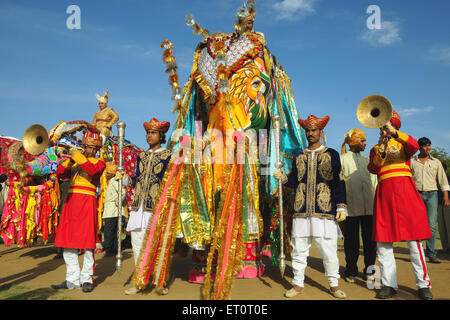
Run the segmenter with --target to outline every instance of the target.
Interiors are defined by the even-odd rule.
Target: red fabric
[[[97,200],[96,196],[76,193],[68,193],[61,215],[55,240],[55,247],[82,249],[90,249],[94,250],[96,247],[96,241],[98,225]],[[88,160],[80,166],[85,172],[91,176],[91,183],[96,186],[99,185],[100,177],[105,167],[105,161],[99,160],[95,165]],[[67,177],[71,168],[66,168],[60,165],[57,170],[58,177]]]
[[[105,162],[101,160],[100,160],[95,164],[94,164],[89,161],[86,162],[80,165],[80,166],[83,170],[84,171],[92,177],[92,179],[91,183],[96,186],[100,183],[100,178],[102,173],[106,166]]]
[[[401,127],[401,119],[399,115],[396,111],[393,110],[392,112],[392,116],[390,120],[393,125],[398,129],[402,128]]]
[[[408,160],[407,164],[409,165],[409,159],[419,150],[419,146],[417,140],[410,135],[409,136],[407,141],[404,145],[405,151],[408,158]]]
[[[56,247],[80,249],[96,249],[96,235],[98,215],[97,212],[97,201],[96,197],[89,195],[73,193],[68,193],[61,215],[54,244]]]
[[[381,181],[377,187],[374,203],[373,224],[373,240],[377,242],[396,242],[412,240],[422,240],[430,238],[432,235],[429,225],[425,206],[419,194],[411,177],[392,177]]]
[[[44,243],[46,243],[48,239],[49,233],[49,225],[48,225],[50,213],[51,213],[51,202],[48,191],[47,190],[43,192],[41,203],[42,203],[41,211],[40,228],[42,235],[42,239]]]

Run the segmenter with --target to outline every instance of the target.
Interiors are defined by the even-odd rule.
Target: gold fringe
[[[242,182],[240,178],[243,171],[243,165],[225,165],[224,173],[227,189],[222,191],[218,212],[222,213],[217,227],[214,231],[213,240],[207,261],[207,272],[202,290],[203,297],[206,299],[230,299],[231,291],[235,277],[244,258],[245,254],[244,233],[243,228],[244,224],[242,219],[243,201],[243,197]],[[226,240],[228,227],[228,220],[233,209],[236,212],[232,222],[232,228],[231,243],[229,248],[225,248],[224,244]],[[212,292],[211,291],[211,278],[212,264],[213,260],[216,255],[217,250],[217,260],[216,277]],[[219,287],[220,277],[223,272],[223,281],[222,286],[219,291]],[[228,259],[224,265],[223,258],[226,252]],[[231,206],[235,200],[235,207]]]
[[[162,193],[172,170],[180,170],[180,168],[174,168],[175,164],[171,161],[168,165],[165,173],[160,185],[162,186],[158,192],[157,199],[160,199],[156,205],[155,208],[158,206],[160,201],[164,201],[163,206],[161,209],[160,214],[154,233],[150,246],[149,253],[149,261],[147,265],[141,267],[143,258],[147,245],[151,225],[153,222],[153,218],[147,227],[144,237],[142,246],[133,275],[133,283],[136,288],[141,289],[145,288],[148,284],[146,278],[149,272],[153,270],[149,270],[151,261],[156,252],[159,240],[162,230],[162,222],[164,218],[163,213],[167,212],[169,203],[168,198],[172,195],[175,184],[173,181],[176,179],[176,172],[175,172],[170,185],[167,192],[167,196],[165,199],[161,198]],[[138,276],[141,268],[143,268],[142,277]]]

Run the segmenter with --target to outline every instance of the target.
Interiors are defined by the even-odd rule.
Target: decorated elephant
[[[297,122],[298,116],[290,86],[290,80],[276,59],[267,48],[264,35],[253,30],[254,7],[239,9],[234,33],[216,33],[212,35],[195,22],[192,15],[186,15],[187,26],[193,26],[195,34],[200,34],[204,37],[195,50],[193,67],[189,78],[183,89],[179,88],[176,62],[173,56],[173,45],[167,40],[162,43],[163,58],[172,88],[172,96],[178,116],[167,146],[174,154],[164,176],[165,185],[160,188],[158,195],[159,200],[148,228],[134,274],[134,284],[139,290],[148,285],[150,276],[158,291],[162,291],[168,278],[172,250],[177,237],[182,237],[184,242],[194,248],[193,261],[204,267],[191,270],[189,277],[191,282],[203,282],[202,294],[205,299],[228,299],[231,294],[231,287],[235,277],[251,278],[261,275],[264,269],[261,259],[261,239],[265,230],[273,225],[272,240],[276,251],[279,231],[276,207],[272,205],[277,195],[278,182],[270,175],[275,165],[275,152],[272,117],[279,114],[282,122],[281,139],[281,160],[287,173],[291,170],[293,154],[305,146],[305,137]]]

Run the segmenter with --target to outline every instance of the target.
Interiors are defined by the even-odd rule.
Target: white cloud
[[[432,106],[428,106],[424,108],[408,108],[404,109],[400,108],[396,111],[402,116],[408,117],[410,116],[418,114],[427,113],[433,111],[435,108]]]
[[[306,15],[315,13],[314,5],[317,0],[283,0],[273,4],[273,8],[276,12],[276,19],[281,20],[297,20],[302,18]]]
[[[433,60],[435,60],[443,62],[448,66],[450,67],[450,47],[434,47],[429,50],[429,57]]]
[[[401,41],[401,38],[399,34],[399,28],[397,22],[387,21],[382,21],[381,25],[381,29],[365,30],[361,36],[360,39],[367,42],[372,46],[376,47],[380,47],[392,45]]]

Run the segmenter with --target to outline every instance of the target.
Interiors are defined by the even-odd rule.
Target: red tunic
[[[63,177],[71,176],[71,183],[65,203],[62,211],[54,244],[56,247],[80,249],[95,249],[96,245],[98,216],[97,207],[96,188],[99,183],[101,175],[105,167],[105,163],[99,159],[93,158],[86,159],[81,153],[77,153],[71,158],[75,160],[75,165],[71,166],[67,160],[58,167],[57,172],[58,176]]]
[[[368,168],[371,173],[378,175],[379,182],[377,188],[374,202],[373,219],[373,240],[379,242],[396,242],[412,240],[422,240],[430,238],[432,235],[429,225],[425,206],[415,186],[409,166],[409,159],[419,148],[416,140],[404,133],[398,132],[398,139],[391,138],[388,144],[388,157],[382,158],[378,151],[378,146],[375,146],[370,153],[370,161]]]

